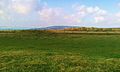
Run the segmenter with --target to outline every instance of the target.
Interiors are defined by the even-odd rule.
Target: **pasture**
[[[91,35],[87,34],[82,34],[76,33],[78,34],[66,33],[67,34],[61,33],[53,33],[41,31],[25,32],[19,31],[14,33],[8,34],[6,33],[0,34],[0,72],[120,72],[120,35],[99,35],[95,34]]]

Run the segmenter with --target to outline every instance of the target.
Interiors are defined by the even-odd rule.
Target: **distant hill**
[[[36,28],[32,28],[20,27],[0,27],[0,30],[59,30],[67,28],[72,28],[76,26],[50,26],[48,27]]]
[[[73,28],[74,27],[75,28],[77,26],[49,26],[51,27],[39,28],[34,28],[31,30],[59,30],[67,28]]]

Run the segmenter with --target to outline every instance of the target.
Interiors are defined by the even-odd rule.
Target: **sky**
[[[102,27],[106,28],[111,27],[120,27],[120,0],[0,0],[0,27],[21,27],[36,28],[52,26],[73,26],[98,27]]]

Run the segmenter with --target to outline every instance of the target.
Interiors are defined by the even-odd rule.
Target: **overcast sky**
[[[0,26],[3,27],[40,27],[55,26],[59,26],[63,25],[68,26],[84,26],[101,27],[120,27],[120,0],[0,0]]]

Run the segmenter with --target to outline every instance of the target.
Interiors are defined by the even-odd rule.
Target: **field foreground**
[[[0,72],[120,72],[120,35],[95,35],[75,34],[57,34],[45,32],[16,32],[18,33],[13,33],[9,34],[5,33],[6,34],[0,34]]]

